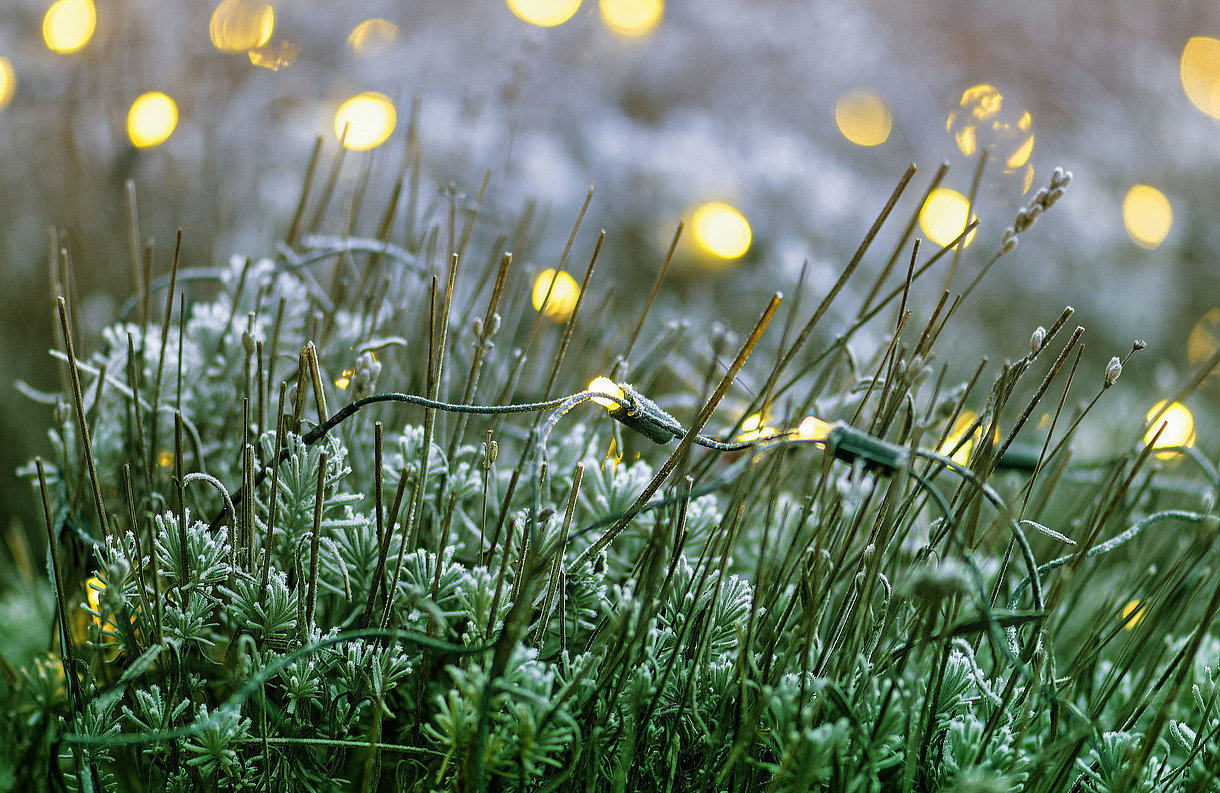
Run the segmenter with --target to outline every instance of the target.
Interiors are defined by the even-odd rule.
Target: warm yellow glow
[[[574,278],[568,273],[549,268],[540,272],[534,280],[531,298],[535,310],[542,312],[550,321],[558,323],[566,322],[574,311],[580,295],[580,289]]]
[[[769,424],[769,420],[765,420],[760,414],[756,413],[747,417],[742,421],[740,433],[736,439],[741,442],[749,442],[768,438],[777,434],[777,430]]]
[[[372,149],[384,143],[394,131],[396,124],[396,112],[393,104],[387,96],[376,92],[364,92],[349,99],[342,104],[335,115],[335,136],[344,140],[345,149],[361,151]]]
[[[1220,119],[1220,41],[1215,38],[1201,36],[1192,38],[1185,44],[1180,61],[1180,72],[1183,88],[1190,101],[1200,110],[1210,116]]]
[[[176,127],[178,119],[178,110],[174,101],[162,92],[148,92],[137,98],[130,108],[127,119],[127,130],[132,143],[137,147],[150,147],[158,145],[168,139]]]
[[[599,9],[604,23],[613,31],[625,36],[641,36],[652,32],[660,23],[664,10],[664,0],[599,0]]]
[[[1190,410],[1180,403],[1174,402],[1165,407],[1167,401],[1163,400],[1152,407],[1145,418],[1150,425],[1143,438],[1146,445],[1152,442],[1162,424],[1166,425],[1156,442],[1154,449],[1164,449],[1194,445],[1195,440],[1194,419]],[[1172,459],[1179,453],[1170,451],[1160,451],[1155,454],[1160,459]],[[1154,419],[1164,406],[1164,411],[1159,417]]]
[[[105,584],[98,576],[94,575],[87,579],[86,584],[86,594],[89,607],[92,611],[100,613],[100,602],[101,594],[105,589]],[[90,616],[96,626],[101,627],[101,619],[96,613]]]
[[[966,228],[970,202],[960,192],[947,188],[938,188],[931,193],[920,212],[919,222],[925,236],[938,245],[943,247],[953,241]],[[975,235],[974,230],[964,238],[964,246],[969,246]]]
[[[1171,229],[1173,217],[1172,206],[1164,194],[1156,188],[1142,184],[1137,184],[1128,191],[1123,203],[1123,218],[1128,234],[1138,245],[1150,249],[1158,247],[1166,237]]]
[[[967,437],[966,433],[978,418],[978,414],[972,411],[966,410],[961,412],[939,450],[941,455],[951,455],[953,461],[963,466],[968,465],[975,441],[982,433],[982,425],[978,427]],[[998,427],[993,437],[998,443],[999,437]],[[963,443],[956,453],[951,453],[959,443]]]
[[[699,207],[693,214],[691,224],[695,242],[705,252],[724,259],[732,259],[739,258],[747,252],[751,243],[751,231],[748,221],[738,210],[727,204],[719,202],[710,202]]]
[[[346,390],[350,384],[351,378],[355,375],[354,370],[350,369],[345,369],[338,378],[334,381],[336,386],[341,390]]]
[[[562,24],[570,19],[576,13],[582,0],[506,0],[509,9],[519,18],[532,24],[543,27],[552,27]]]
[[[157,465],[162,468],[171,468],[174,464],[174,456],[172,452],[168,450],[160,450],[157,455]]]
[[[65,54],[75,52],[85,46],[93,35],[96,25],[96,10],[93,0],[57,0],[47,11],[43,19],[43,37],[48,47],[53,51]]]
[[[263,46],[269,41],[274,30],[274,10],[270,4],[256,0],[222,0],[212,14],[209,25],[209,34],[212,43],[217,49],[228,52],[240,52]]]
[[[349,34],[348,43],[354,53],[360,56],[369,56],[382,51],[397,38],[399,31],[398,26],[388,20],[381,18],[370,18],[359,23]]]
[[[1122,627],[1127,630],[1134,629],[1142,620],[1147,612],[1147,608],[1138,599],[1134,599],[1122,607],[1120,619],[1122,623]]]
[[[797,432],[797,438],[801,440],[824,442],[826,441],[832,428],[830,424],[820,419],[813,416],[808,416],[799,424]]]
[[[299,53],[299,46],[293,41],[284,39],[266,43],[259,47],[247,50],[247,54],[252,64],[256,66],[274,71],[287,67],[295,61]]]
[[[10,61],[4,57],[0,57],[0,109],[4,108],[11,100],[15,92],[17,84],[17,80],[15,71]]]
[[[890,108],[880,95],[870,88],[861,88],[850,92],[839,98],[835,108],[835,117],[839,130],[850,142],[862,146],[875,146],[885,142],[888,138],[892,128],[892,116]]]
[[[1024,184],[1032,180],[1032,168],[1029,164],[1035,144],[1032,115],[1009,102],[1005,104],[1005,97],[991,84],[978,84],[964,91],[958,105],[948,116],[946,127],[964,156],[971,157],[984,148],[992,148],[992,162],[1004,162],[1002,176],[1018,179]]]
[[[618,384],[604,376],[598,376],[591,381],[585,390],[604,394],[623,399],[625,394]],[[592,401],[607,408],[614,408],[619,407],[619,404],[613,400],[594,396]]]
[[[1210,359],[1220,347],[1220,308],[1213,307],[1206,312],[1195,325],[1188,338],[1187,347],[1187,355],[1190,366],[1195,367]]]

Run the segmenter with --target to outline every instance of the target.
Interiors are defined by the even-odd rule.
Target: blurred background
[[[27,398],[15,383],[55,391],[50,229],[71,254],[79,318],[90,333],[113,321],[134,286],[125,184],[135,181],[141,239],[156,239],[156,272],[165,273],[176,228],[183,228],[183,266],[220,267],[233,255],[270,256],[289,225],[316,138],[324,136],[322,170],[334,159],[346,127],[347,161],[337,195],[364,177],[384,196],[405,154],[409,119],[417,120],[424,203],[441,204],[451,182],[468,207],[488,174],[483,214],[491,228],[511,228],[528,205],[537,213],[539,264],[554,265],[589,185],[597,185],[581,238],[609,231],[598,277],[624,291],[651,280],[680,219],[689,224],[660,314],[686,317],[704,335],[714,320],[743,330],[772,290],[789,288],[808,261],[805,301],[816,301],[830,287],[909,163],[921,169],[864,270],[874,276],[942,161],[950,170],[920,212],[919,236],[944,244],[962,231],[980,152],[990,151],[971,211],[981,220],[950,285],[961,291],[997,248],[1004,229],[1059,165],[1076,175],[1068,194],[981,283],[941,345],[956,375],[968,375],[984,353],[996,360],[1024,355],[1030,333],[1072,304],[1089,334],[1085,367],[1099,382],[1106,360],[1145,338],[1150,348],[1132,360],[1110,410],[1137,418],[1215,350],[1220,331],[1219,225],[1220,11],[1213,2],[944,2],[752,0],[422,0],[418,2],[258,0],[4,0],[0,18],[0,371],[0,523],[34,515],[34,500],[14,469],[44,447],[51,409]],[[945,284],[936,270],[914,295],[917,316],[926,317]],[[381,206],[370,206],[350,227],[372,237]],[[1214,446],[1218,435],[1199,421],[1199,443]],[[1190,405],[1208,415],[1206,389]]]

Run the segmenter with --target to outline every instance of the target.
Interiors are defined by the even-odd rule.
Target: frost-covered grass
[[[800,281],[756,305],[757,323],[699,338],[649,315],[667,267],[658,261],[655,287],[624,288],[609,309],[595,266],[601,241],[531,254],[535,262],[587,275],[582,299],[568,310],[535,311],[526,221],[481,249],[477,203],[400,223],[399,193],[384,207],[381,240],[303,235],[295,221],[275,259],[235,260],[221,272],[147,273],[124,321],[88,342],[74,332],[74,305],[61,302],[63,388],[48,455],[24,469],[46,510],[49,576],[14,539],[14,585],[0,603],[0,786],[18,790],[961,790],[1215,790],[1220,714],[1216,703],[1220,644],[1209,632],[1220,601],[1214,561],[1216,469],[1203,452],[1145,447],[1143,426],[1114,426],[1114,459],[1075,459],[1072,436],[1102,412],[1130,354],[1098,373],[1078,370],[1082,331],[1070,332],[1071,309],[1036,329],[1016,358],[955,385],[937,359],[938,344],[955,334],[955,298],[924,306],[915,294],[956,256],[899,240],[875,285],[842,291],[871,244],[913,174],[906,174],[831,291],[807,296]],[[1063,195],[1071,176],[1058,171],[983,260],[982,273]],[[862,352],[856,334],[867,328],[884,342]],[[598,374],[620,386],[587,391]]]

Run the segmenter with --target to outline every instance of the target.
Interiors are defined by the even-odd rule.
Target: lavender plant
[[[761,301],[756,325],[703,342],[656,330],[649,317],[670,259],[633,323],[586,322],[585,304],[597,297],[598,237],[573,306],[552,311],[553,278],[533,311],[526,302],[538,287],[517,262],[553,252],[506,253],[506,234],[477,256],[479,207],[450,202],[397,230],[404,173],[373,238],[302,233],[310,184],[276,259],[234,259],[208,291],[177,258],[160,279],[146,271],[129,314],[85,353],[69,301],[59,301],[65,382],[48,455],[25,469],[45,509],[48,574],[25,562],[6,611],[46,629],[42,648],[0,643],[0,786],[16,790],[600,790],[1216,791],[1218,641],[1209,634],[1220,602],[1214,554],[1216,467],[1197,449],[1159,449],[1134,429],[1113,460],[1077,462],[1071,441],[1131,355],[1094,374],[1078,370],[1083,329],[1067,334],[1069,308],[985,383],[983,366],[956,388],[936,349],[959,304],[944,295],[920,322],[922,275],[959,250],[952,244],[925,257],[906,229],[860,306],[844,290],[913,178],[913,168],[900,182],[834,287],[810,314],[794,306],[779,324],[780,295]],[[965,294],[1069,186],[1060,170],[1001,238]],[[859,352],[858,331],[884,329],[880,349]],[[1082,379],[1094,395],[1077,410],[1067,396]],[[662,352],[636,347],[653,332]],[[577,231],[556,266],[567,268]],[[905,278],[892,267],[909,250]]]

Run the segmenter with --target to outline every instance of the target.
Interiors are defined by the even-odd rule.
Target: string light
[[[396,39],[399,33],[399,27],[384,18],[370,18],[359,23],[351,32],[348,37],[348,43],[353,52],[359,56],[370,56],[382,51]]]
[[[1167,450],[1173,447],[1193,446],[1195,440],[1194,418],[1190,410],[1184,405],[1178,402],[1168,403],[1165,399],[1156,403],[1149,411],[1146,417],[1149,426],[1144,437],[1145,444],[1152,444],[1155,437],[1154,449],[1166,449],[1155,453],[1158,459],[1166,460],[1175,458],[1179,453]],[[1157,433],[1163,423],[1165,427],[1157,438]]]
[[[506,0],[508,8],[519,18],[531,24],[542,27],[552,27],[560,25],[568,21],[580,7],[581,0]]]
[[[937,188],[929,196],[919,214],[920,227],[927,238],[938,245],[943,246],[948,244],[958,237],[968,224],[969,210],[969,201],[960,193],[949,188]],[[975,235],[974,230],[963,240],[963,247],[969,246]]]
[[[623,36],[636,37],[649,34],[660,24],[664,11],[664,0],[599,0],[599,8],[602,20],[610,30]]]
[[[1160,190],[1145,184],[1137,184],[1130,188],[1124,200],[1122,210],[1124,224],[1131,239],[1142,247],[1153,249],[1159,246],[1167,236],[1172,226],[1173,214],[1171,205],[1168,199]]]
[[[878,93],[870,88],[860,88],[843,95],[837,102],[835,108],[836,123],[843,136],[856,145],[867,147],[880,145],[888,139],[892,126],[892,114],[890,108]]]
[[[0,110],[10,103],[15,93],[17,85],[17,79],[15,71],[11,63],[7,58],[0,56]]]

